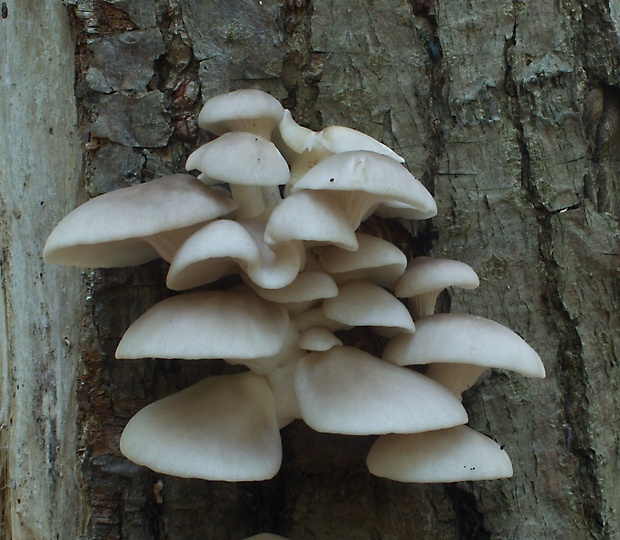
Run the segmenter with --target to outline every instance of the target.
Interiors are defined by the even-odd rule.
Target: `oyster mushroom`
[[[181,477],[229,481],[257,481],[273,477],[280,467],[282,451],[273,395],[265,379],[250,372],[240,374],[209,377],[192,386],[153,403],[138,412],[127,424],[121,437],[120,446],[122,453],[135,463],[146,466],[156,471]]]
[[[88,267],[113,267],[139,265],[160,256],[169,262],[180,245],[192,234],[207,222],[230,213],[238,207],[237,203],[219,192],[204,185],[195,177],[184,174],[173,174],[146,183],[113,191],[99,196],[85,203],[66,216],[55,228],[50,235],[43,250],[43,258],[51,263]]]

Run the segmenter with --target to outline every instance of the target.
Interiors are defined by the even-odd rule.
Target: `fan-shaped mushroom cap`
[[[335,154],[323,160],[307,172],[291,189],[291,194],[303,190],[329,190],[346,211],[353,229],[357,229],[361,221],[366,217],[382,202],[395,201],[408,204],[418,209],[428,218],[433,217],[437,211],[435,201],[426,188],[401,165],[389,157],[368,151],[353,151]]]
[[[415,331],[414,323],[409,313],[403,304],[387,291],[379,286],[367,281],[349,281],[340,285],[338,296],[326,299],[323,304],[323,309],[328,318],[352,326],[372,326],[380,334],[390,336],[403,332],[411,333]]]
[[[299,126],[293,119],[289,111],[285,111],[284,115],[278,127],[276,139],[278,146],[282,147],[285,154],[291,165],[291,181],[287,187],[287,191],[302,176],[321,161],[337,153],[352,151],[368,151],[387,156],[399,163],[403,163],[404,159],[399,156],[388,147],[371,137],[356,130],[342,126],[330,126],[318,132]]]
[[[412,434],[390,434],[379,437],[369,452],[367,463],[370,472],[377,476],[403,482],[431,483],[494,479],[511,477],[513,472],[510,460],[505,451],[493,440],[467,426],[457,426],[448,429]]]
[[[200,112],[198,122],[200,127],[217,135],[232,131],[244,131],[256,134],[269,139],[274,128],[280,121],[284,113],[284,109],[277,99],[262,91],[253,89],[243,89],[216,96],[207,101]]]
[[[161,256],[169,262],[180,244],[204,223],[229,213],[237,208],[237,203],[213,189],[207,187],[194,177],[186,174],[173,174],[146,183],[113,191],[94,198],[77,208],[63,219],[50,234],[43,252],[43,258],[52,263],[88,267],[110,267],[138,265]]]
[[[253,282],[266,289],[275,289],[284,287],[294,281],[302,265],[301,247],[290,241],[267,245],[264,240],[264,227],[259,220],[251,220],[235,221],[222,219],[211,223],[195,233],[181,246],[171,263],[167,278],[167,286],[174,290],[183,290],[213,282],[226,275],[234,273],[237,266],[244,271]]]
[[[116,358],[183,358],[187,359],[226,358],[249,359],[277,354],[284,346],[288,325],[288,316],[283,307],[263,300],[247,287],[239,287],[232,290],[190,293],[168,298],[149,309],[129,327],[118,346],[116,353]]]
[[[191,154],[186,163],[186,170],[198,169],[210,179],[233,184],[264,186],[285,184],[289,178],[289,169],[287,163],[273,143],[262,137],[254,134],[242,132],[229,132],[208,143],[203,145]]]
[[[407,266],[407,259],[403,252],[386,240],[358,232],[356,236],[359,248],[355,251],[344,250],[336,246],[329,246],[322,248],[319,252],[318,258],[323,266],[334,278],[338,282],[363,279],[385,287],[392,287],[396,278],[402,275]]]
[[[265,237],[268,243],[292,240],[303,240],[317,245],[328,244],[333,244],[348,250],[354,250],[358,247],[354,229],[350,225],[348,218],[335,200],[327,193],[305,191],[294,194],[284,199],[273,211],[267,223]]]
[[[186,389],[153,403],[140,411],[129,421],[122,435],[120,443],[122,453],[131,460],[159,472],[182,477],[229,481],[251,481],[268,479],[275,475],[281,464],[281,442],[276,418],[274,399],[270,389],[263,377],[248,372],[239,374],[209,377]]]
[[[525,341],[512,331],[498,323],[481,317],[465,314],[448,313],[425,317],[416,322],[416,334],[395,336],[388,344],[384,352],[383,359],[398,365],[428,364],[444,362],[470,364],[492,368],[506,369],[531,377],[544,377],[545,373],[544,367],[538,355]]]
[[[465,423],[467,415],[458,398],[440,385],[412,370],[398,369],[358,349],[350,347],[335,347],[326,352],[311,353],[303,357],[299,362],[295,376],[295,388],[303,419],[313,429],[323,432],[349,434],[377,434],[394,432],[407,433],[439,429]]]
[[[452,286],[468,289],[478,288],[479,280],[474,270],[468,265],[460,261],[448,259],[439,259],[427,257],[417,257],[410,261],[406,271],[394,284],[394,293],[398,298],[409,298],[408,304],[415,320],[433,314],[437,297],[445,288]]]

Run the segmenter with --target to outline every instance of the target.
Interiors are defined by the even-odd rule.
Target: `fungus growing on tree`
[[[509,476],[512,471],[508,456],[489,438],[465,426],[468,418],[459,396],[487,368],[509,369],[530,377],[545,376],[540,358],[519,336],[497,323],[468,314],[434,314],[437,293],[447,286],[477,287],[478,276],[465,263],[419,257],[408,264],[404,253],[389,242],[356,230],[371,214],[428,220],[438,211],[432,195],[403,165],[403,159],[383,144],[350,128],[331,126],[317,133],[298,125],[276,99],[258,90],[242,90],[209,99],[199,117],[200,126],[219,136],[190,155],[185,168],[202,172],[199,178],[180,173],[97,197],[70,213],[50,235],[43,253],[47,261],[63,264],[104,267],[140,264],[160,256],[170,263],[166,285],[180,293],[153,306],[128,328],[117,348],[116,358],[220,359],[246,370],[237,374],[212,376],[146,407],[129,421],[121,438],[121,451],[131,460],[160,472],[181,476],[230,481],[261,480],[277,474],[281,459],[280,428],[297,419],[322,432],[379,436],[367,459],[371,473],[404,482],[441,482]],[[383,353],[373,354],[352,338],[361,326],[364,333],[375,333]],[[209,184],[228,184],[229,197]],[[240,275],[233,285],[221,277]],[[411,314],[399,298],[409,298]],[[417,364],[424,373],[409,368]]]

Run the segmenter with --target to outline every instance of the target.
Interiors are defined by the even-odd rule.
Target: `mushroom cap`
[[[387,344],[382,358],[397,365],[431,364],[444,362],[470,364],[492,368],[506,369],[531,377],[544,377],[545,371],[539,356],[523,339],[509,329],[494,321],[469,314],[448,313],[428,316],[417,321],[415,334],[396,336]]]
[[[287,313],[282,307],[262,299],[247,287],[238,287],[232,290],[189,293],[172,297],[160,302],[148,310],[131,325],[120,342],[116,352],[116,358],[182,358],[187,359],[228,358],[249,359],[277,354],[284,345],[289,321]]]
[[[309,351],[318,352],[326,351],[336,346],[342,346],[343,344],[341,340],[334,335],[333,331],[324,326],[315,326],[307,329],[301,334],[297,345],[302,349]]]
[[[391,287],[396,279],[404,272],[407,266],[407,259],[403,252],[386,240],[358,232],[356,236],[358,247],[357,251],[344,250],[336,246],[327,246],[319,251],[318,258],[325,269],[339,282],[364,279],[385,287]]]
[[[431,483],[494,479],[511,477],[513,473],[510,459],[501,446],[491,439],[467,426],[458,426],[447,429],[411,434],[390,434],[379,437],[372,447],[367,458],[367,464],[371,473],[377,476],[403,482]]]
[[[354,250],[358,247],[354,229],[351,227],[348,217],[328,193],[306,191],[293,194],[285,199],[273,209],[266,227],[265,238],[268,243],[279,242],[290,240],[303,240],[317,244],[333,244],[348,250]]]
[[[292,117],[289,111],[285,110],[283,117],[274,134],[274,140],[291,165],[291,180],[287,187],[287,194],[296,181],[320,162],[334,154],[350,151],[368,151],[387,156],[399,163],[403,163],[404,159],[399,156],[388,147],[371,137],[356,130],[342,126],[329,126],[318,133],[297,124]]]
[[[112,267],[138,265],[158,257],[158,251],[153,245],[159,247],[162,255],[167,255],[170,250],[158,245],[157,236],[165,237],[163,243],[183,240],[200,225],[231,212],[237,208],[237,203],[219,192],[204,185],[195,177],[185,174],[174,174],[145,183],[113,191],[99,196],[83,204],[61,220],[49,236],[43,251],[43,258],[51,263],[88,267]]]
[[[262,91],[253,89],[243,89],[216,96],[208,100],[203,107],[199,115],[198,122],[200,127],[217,135],[230,131],[244,131],[258,134],[268,139],[273,129],[280,121],[284,113],[284,109],[277,99]]]
[[[229,481],[251,481],[268,479],[274,476],[280,467],[282,451],[273,395],[265,379],[249,372],[239,374],[209,377],[192,386],[149,405],[137,413],[125,427],[120,442],[121,452],[135,463],[146,466],[156,471],[181,477]]]
[[[340,285],[338,296],[326,299],[323,304],[323,309],[328,318],[352,326],[370,326],[383,329],[389,335],[401,332],[411,333],[415,331],[415,325],[409,313],[403,304],[390,293],[381,287],[368,281],[356,280],[346,282]]]
[[[324,298],[335,297],[338,293],[338,287],[332,278],[327,272],[316,270],[308,270],[300,272],[290,284],[277,289],[266,289],[248,282],[249,286],[261,297],[272,302],[283,304],[289,313],[302,311],[308,308]]]
[[[466,423],[467,415],[458,398],[437,383],[414,371],[396,367],[358,349],[350,347],[335,347],[326,352],[309,353],[299,361],[295,377],[295,388],[303,419],[313,429],[323,432],[359,435],[388,433],[392,432],[407,433],[439,429]]]
[[[275,289],[283,287],[293,282],[300,269],[302,262],[299,246],[289,241],[267,245],[264,240],[264,227],[259,220],[244,220],[239,222],[222,219],[208,224],[188,238],[177,252],[171,263],[167,278],[167,286],[174,290],[183,290],[213,282],[226,275],[234,273],[237,265],[244,271],[253,282],[266,289]]]
[[[258,135],[244,132],[228,132],[194,151],[189,157],[186,163],[186,170],[199,170],[212,181],[226,182],[233,184],[259,186],[281,185],[288,181],[290,176],[288,164],[272,142]]]
[[[448,259],[441,259],[422,256],[414,258],[410,261],[407,268],[400,278],[394,283],[394,294],[401,299],[443,290],[448,287],[453,286],[468,289],[476,289],[479,285],[478,276],[470,266],[460,261]]]
[[[327,190],[335,192],[355,192],[359,194],[356,200],[352,199],[353,194],[349,193],[346,197],[341,193],[339,198],[345,198],[340,203],[350,206],[352,223],[357,222],[371,209],[375,208],[379,203],[386,201],[396,201],[410,205],[416,208],[427,217],[432,217],[438,212],[434,199],[422,184],[404,167],[393,159],[377,153],[365,151],[352,151],[335,154],[321,161],[298,180],[291,190],[291,194],[301,190]]]

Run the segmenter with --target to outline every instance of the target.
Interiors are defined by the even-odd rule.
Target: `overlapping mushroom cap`
[[[88,267],[112,267],[137,265],[147,262],[160,256],[169,261],[183,241],[205,223],[234,211],[239,205],[221,193],[205,186],[193,176],[182,174],[175,174],[145,183],[121,189],[101,195],[83,204],[63,219],[50,234],[43,252],[44,259],[52,263]]]
[[[367,459],[371,473],[405,482],[444,482],[509,476],[513,471],[505,452],[491,440],[469,428],[460,395],[487,368],[511,369],[527,376],[544,377],[541,359],[520,337],[501,325],[472,315],[454,314],[433,315],[437,293],[449,286],[473,288],[480,282],[472,268],[457,261],[419,257],[407,264],[406,255],[388,241],[358,232],[358,226],[372,214],[421,220],[434,216],[438,208],[428,190],[403,166],[403,159],[377,140],[344,126],[330,126],[317,133],[297,124],[275,98],[256,90],[242,90],[208,100],[199,116],[199,125],[219,137],[193,152],[185,168],[202,172],[198,179],[188,175],[173,175],[93,199],[65,218],[50,235],[43,255],[51,262],[89,266],[137,265],[159,256],[171,263],[166,282],[171,290],[204,289],[171,297],[153,306],[130,326],[117,347],[116,358],[221,359],[249,371],[209,378],[146,407],[129,421],[121,438],[121,449],[128,458],[162,473],[232,482],[272,478],[281,461],[280,428],[299,419],[319,431],[345,434],[380,434]],[[377,338],[373,348],[358,339],[360,333]],[[424,375],[406,366],[424,365]]]

